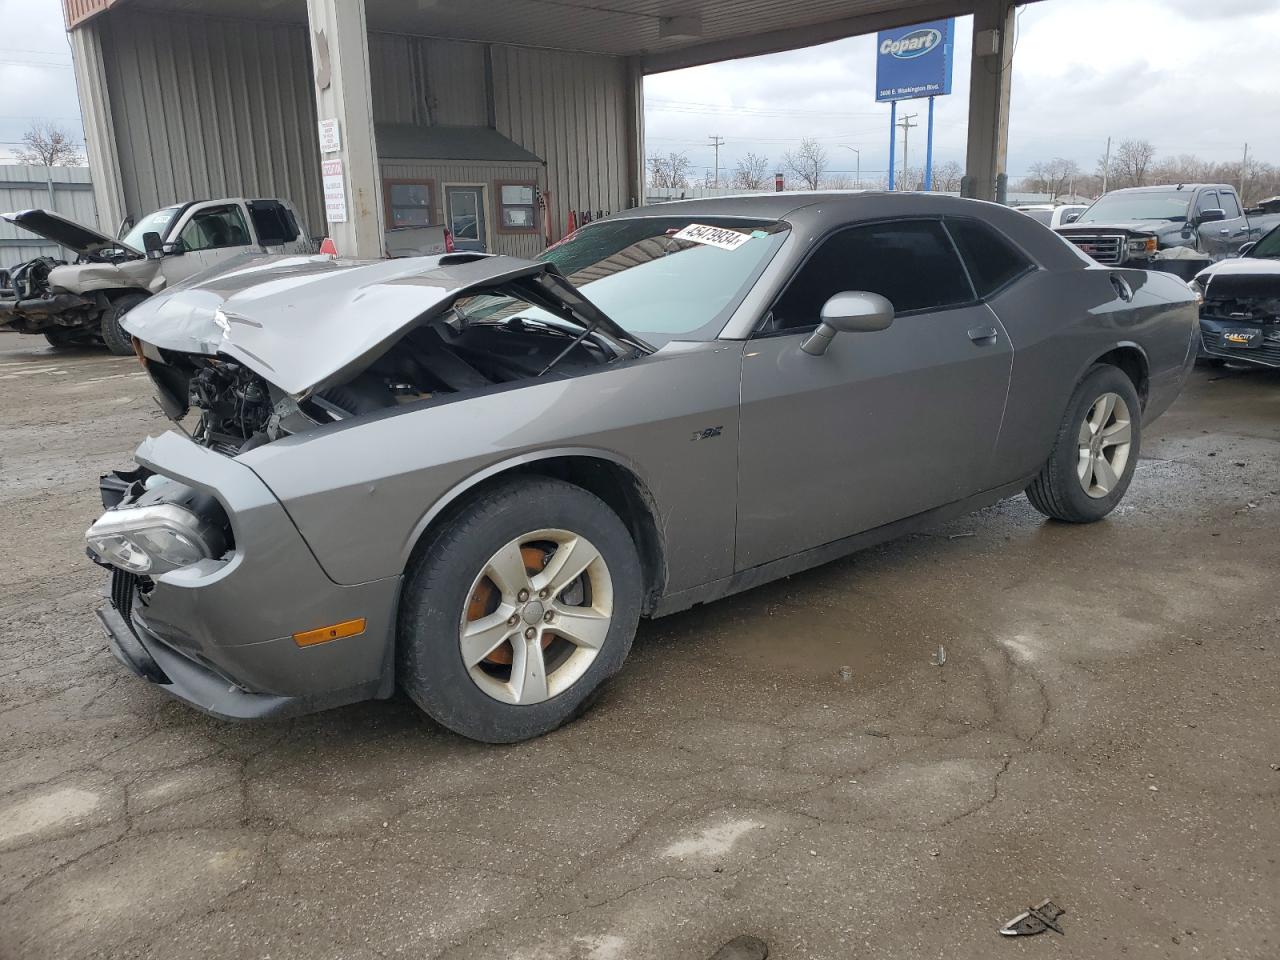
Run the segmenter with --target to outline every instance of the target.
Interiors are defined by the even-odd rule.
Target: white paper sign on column
[[[327,223],[347,223],[348,217],[343,164],[341,158],[322,159],[322,177]]]
[[[338,152],[341,148],[341,139],[339,129],[339,122],[336,118],[320,120],[318,124],[320,149],[322,153],[329,153]]]

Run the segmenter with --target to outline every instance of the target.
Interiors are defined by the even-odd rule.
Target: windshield
[[[1280,258],[1280,226],[1277,226],[1256,243],[1247,256],[1255,258]]]
[[[733,218],[675,216],[619,219],[590,224],[537,258],[552,263],[617,325],[658,347],[674,339],[694,339],[716,335],[786,238],[788,226],[781,222]],[[477,319],[511,315],[512,309],[491,301],[468,306],[464,315]],[[517,311],[522,318],[545,319],[545,312],[533,307]],[[698,225],[714,229],[696,231]]]
[[[1076,223],[1113,223],[1137,220],[1160,220],[1181,222],[1186,220],[1191,196],[1189,192],[1170,189],[1161,191],[1119,192],[1103,196],[1083,213]]]
[[[163,241],[175,218],[183,207],[176,205],[154,211],[143,218],[121,239],[122,243],[137,250],[144,250],[143,236],[147,233],[154,232],[159,234]]]

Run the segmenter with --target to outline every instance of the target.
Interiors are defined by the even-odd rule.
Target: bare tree
[[[942,192],[959,192],[961,188],[961,181],[964,175],[964,168],[959,162],[953,160],[934,165],[933,171],[932,190]]]
[[[49,121],[35,121],[22,137],[23,147],[14,152],[18,163],[46,166],[74,166],[84,164],[84,159],[79,147],[69,132]]]
[[[1145,185],[1156,153],[1154,145],[1145,140],[1124,140],[1111,156],[1111,165],[1108,174],[1108,186],[1112,189]],[[1100,172],[1103,165],[1100,160]]]
[[[784,167],[798,178],[805,188],[815,191],[819,188],[828,165],[828,157],[824,148],[813,138],[805,138],[796,151],[784,153],[783,162]]]
[[[1081,176],[1081,170],[1075,161],[1059,157],[1048,161],[1039,162],[1031,166],[1030,175],[1022,184],[1032,192],[1047,193],[1054,199],[1059,196],[1073,191],[1075,183]]]
[[[852,189],[854,185],[852,180],[847,174],[841,173],[831,174],[826,176],[823,182],[823,189],[832,190],[843,190]]]
[[[691,171],[691,162],[685,153],[670,152],[667,156],[655,156],[648,158],[647,162],[650,186],[658,188],[687,188],[689,184],[689,175]]]
[[[733,186],[740,189],[751,190],[760,190],[764,188],[767,182],[768,160],[767,156],[759,155],[749,152],[738,162],[733,177]]]

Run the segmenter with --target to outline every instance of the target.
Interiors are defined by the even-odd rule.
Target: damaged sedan
[[[227,719],[281,716],[391,695],[398,687],[442,726],[484,742],[511,742],[546,733],[580,713],[627,658],[638,622],[720,598],[1024,492],[1045,515],[1078,524],[1104,518],[1127,492],[1138,459],[1143,428],[1175,400],[1195,358],[1197,312],[1187,284],[1168,275],[1098,266],[1040,224],[1000,205],[920,194],[730,197],[637,209],[590,224],[534,261],[468,253],[369,263],[321,256],[254,258],[171,289],[136,307],[123,322],[168,414],[181,428],[142,443],[135,468],[103,477],[104,514],[86,533],[89,555],[111,571],[110,601],[98,611],[117,656],[136,673],[199,709]]]
[[[1191,287],[1201,301],[1201,360],[1211,365],[1220,365],[1231,361],[1271,368],[1280,368],[1280,225],[1257,242],[1246,246],[1239,257],[1223,261],[1199,273],[1191,282]]]

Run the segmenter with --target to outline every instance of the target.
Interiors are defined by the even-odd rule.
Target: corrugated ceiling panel
[[[323,229],[319,161],[306,29],[296,25],[172,16],[161,18],[121,9],[104,21],[108,83],[120,152],[126,207],[135,218],[170,202],[241,195],[286,198],[298,208],[312,234]]]
[[[484,125],[487,119],[483,45],[445,41],[412,36],[371,33],[369,37],[373,104],[376,121],[430,125]]]

